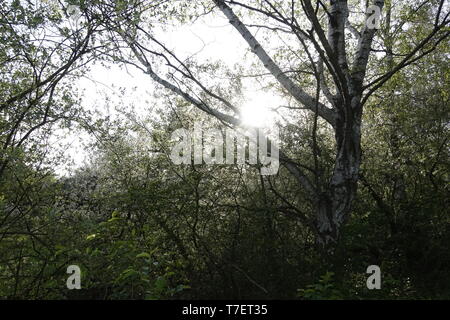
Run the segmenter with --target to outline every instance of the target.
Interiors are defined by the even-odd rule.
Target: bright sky
[[[220,12],[209,14],[197,20],[195,24],[170,29],[166,32],[156,33],[156,38],[163,40],[164,44],[175,52],[177,56],[183,59],[195,54],[197,61],[220,61],[231,67],[238,63],[243,63],[247,57],[253,55],[248,50],[247,44]],[[130,66],[126,71],[112,64],[109,69],[99,65],[93,65],[90,73],[78,82],[79,91],[84,91],[83,100],[83,107],[96,110],[114,117],[114,106],[123,102],[123,109],[133,106],[138,117],[148,115],[148,104],[152,102],[155,85],[152,79]],[[247,124],[257,126],[269,126],[276,117],[275,113],[269,111],[269,109],[288,104],[283,99],[276,95],[274,90],[266,92],[260,89],[255,80],[250,78],[243,78],[244,98],[241,107],[241,115]],[[66,154],[70,156],[78,166],[83,165],[83,160],[87,154],[86,149],[81,142],[89,140],[90,137],[86,134],[73,133],[70,137],[60,140],[71,145]],[[363,21],[365,8],[366,0],[354,1],[355,6],[351,7],[350,21]],[[279,45],[284,45],[287,36],[283,35],[283,41],[271,36],[269,45],[262,45],[273,48]],[[118,88],[125,88],[126,95],[119,100]],[[252,33],[255,29],[251,28]]]
[[[140,117],[148,113],[147,103],[153,99],[151,95],[154,90],[154,83],[152,79],[133,67],[121,68],[115,64],[106,68],[98,64],[92,66],[90,73],[80,80],[77,85],[81,92],[84,92],[82,104],[84,108],[97,110],[114,117],[114,106],[121,101],[126,103],[125,108],[133,106]],[[166,32],[158,38],[164,39],[164,44],[175,52],[181,58],[186,58],[195,53],[198,62],[206,59],[219,60],[231,67],[237,63],[242,63],[247,51],[247,45],[234,28],[222,17],[208,15],[194,24]],[[253,80],[249,79],[243,81],[245,97],[241,107],[243,119],[247,124],[257,126],[268,126],[275,116],[268,110],[282,104],[282,99],[271,92],[266,92],[259,89]],[[83,164],[88,153],[81,141],[89,141],[89,135],[77,132],[60,141],[71,144],[65,155],[71,156],[76,168]],[[117,94],[118,88],[124,88],[128,94],[120,100]],[[60,167],[57,172],[61,174],[68,171]],[[106,95],[111,101],[105,100]],[[56,144],[56,136],[54,140]]]

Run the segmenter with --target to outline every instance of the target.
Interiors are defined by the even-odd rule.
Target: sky
[[[133,67],[125,68],[112,64],[107,67],[95,63],[88,74],[78,80],[76,86],[82,94],[82,107],[88,110],[96,110],[105,115],[115,116],[114,105],[121,103],[125,104],[124,108],[134,106],[138,116],[146,117],[148,111],[148,105],[152,100],[152,94],[155,89],[155,84],[151,78]],[[215,60],[220,60],[230,67],[243,61],[243,57],[248,53],[248,46],[227,20],[219,15],[210,16],[208,15],[191,25],[187,25],[163,32],[159,35],[159,39],[164,39],[164,44],[175,52],[180,58],[186,58],[194,54],[199,62],[206,59]],[[275,116],[268,110],[282,104],[282,99],[274,94],[260,89],[254,81],[249,79],[243,81],[244,89],[244,96],[243,103],[240,107],[242,111],[242,117],[247,124],[257,126],[268,126]],[[61,139],[58,134],[53,138],[54,144],[64,144],[66,149],[65,153],[75,164],[75,168],[85,164],[89,154],[84,144],[92,139],[87,133],[71,131],[66,133],[66,137]],[[57,169],[57,174],[67,174],[67,168],[62,165]],[[125,89],[126,95],[120,99],[117,93],[119,88]],[[105,99],[107,95],[109,102]]]
[[[155,98],[151,96],[155,90],[155,84],[149,76],[130,66],[125,68],[112,64],[106,67],[99,64],[91,65],[91,71],[79,80],[76,85],[78,89],[82,94],[82,105],[83,109],[100,111],[104,115],[108,115],[113,118],[117,115],[114,109],[115,105],[122,104],[123,109],[133,107],[138,118],[149,116],[149,106]],[[156,38],[163,40],[165,46],[171,49],[182,60],[195,54],[196,61],[218,60],[230,67],[243,62],[247,57],[252,56],[248,49],[248,45],[223,15],[218,13],[205,15],[193,24],[185,24],[181,27],[173,27],[167,26],[165,31],[156,31]],[[288,104],[284,99],[276,95],[276,90],[264,91],[252,78],[243,78],[243,96],[241,110],[241,115],[246,124],[256,126],[270,126],[278,116],[269,109]],[[89,153],[85,144],[93,139],[89,134],[77,131],[66,132],[66,137],[61,139],[57,133],[53,138],[55,145],[64,143],[66,150],[65,154],[75,162],[74,168],[79,167],[87,161]],[[283,33],[283,42],[275,37],[270,37],[270,43],[263,42],[263,46],[273,48],[279,45],[285,45],[286,37]],[[366,0],[360,0],[361,8],[353,8],[354,12],[363,12]],[[58,174],[66,174],[67,170],[62,166],[56,170]],[[120,98],[119,88],[124,89],[125,95]],[[259,38],[255,28],[250,28],[254,35]]]

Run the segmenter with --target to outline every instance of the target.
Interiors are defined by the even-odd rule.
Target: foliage
[[[6,1],[0,3],[0,247],[0,299],[7,299],[337,299],[450,299],[449,137],[450,103],[449,43],[444,40],[407,67],[400,69],[367,100],[362,116],[362,161],[353,207],[340,231],[337,243],[324,248],[317,240],[316,209],[307,192],[285,166],[274,176],[261,177],[258,165],[174,165],[169,157],[172,144],[171,133],[178,128],[192,129],[195,122],[224,131],[224,124],[179,95],[156,88],[147,116],[141,118],[121,104],[115,108],[121,112],[117,119],[95,116],[84,110],[75,84],[93,61],[116,64],[134,62],[122,37],[124,30],[142,35],[142,25],[151,38],[158,25],[179,27],[211,14],[214,5],[209,1],[198,1],[190,7],[187,2],[156,1],[151,9],[133,1],[69,1],[83,9],[82,24],[78,27],[68,25],[65,13],[44,0],[39,10],[30,1]],[[284,96],[290,105],[278,124],[282,150],[291,161],[305,169],[307,177],[323,192],[334,169],[336,157],[335,131],[327,122],[295,105],[287,91],[258,73],[262,67],[253,62],[231,68],[220,61],[196,61],[192,57],[175,65],[185,64],[198,78],[189,78],[192,88],[183,83],[179,86],[207,104],[215,100],[206,92],[218,92],[234,105],[240,103],[245,75],[251,72],[261,85]],[[368,59],[367,81],[391,70],[434,28],[433,24],[439,1],[428,1],[420,11],[406,1],[385,1],[392,9],[392,21],[383,20],[375,46],[379,51]],[[76,125],[96,139],[85,143],[90,151],[88,162],[69,173],[57,173],[55,169],[65,160],[63,155],[49,156],[51,134],[62,128],[75,132]],[[276,63],[294,69],[294,81],[314,93],[317,83],[306,53],[291,49],[289,41],[271,51]],[[82,290],[66,289],[68,265],[79,265],[82,272]],[[379,265],[382,273],[381,290],[368,290],[366,268],[370,265]],[[170,77],[170,61],[156,54],[155,70]],[[237,15],[270,26],[268,18],[240,8]],[[271,27],[260,29],[262,39],[288,32]],[[265,8],[262,1],[248,1],[257,8]],[[49,37],[33,39],[39,30]],[[287,10],[280,1],[272,9]],[[355,39],[349,36],[346,40],[350,49]],[[217,110],[227,112],[223,100]],[[331,83],[331,76],[327,73],[325,82]],[[435,45],[431,43],[419,52]],[[356,53],[349,49],[350,58]]]

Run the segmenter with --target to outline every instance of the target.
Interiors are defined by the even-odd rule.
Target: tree
[[[0,163],[0,179],[9,163],[14,159],[14,152],[21,149],[34,137],[39,133],[43,135],[36,141],[42,141],[43,137],[47,136],[52,125],[64,122],[68,124],[80,114],[81,110],[72,106],[76,103],[76,88],[72,88],[71,81],[77,77],[77,73],[94,59],[96,51],[101,48],[92,46],[92,36],[98,26],[92,21],[88,19],[79,25],[71,23],[65,8],[59,10],[50,4],[40,3],[35,4],[28,2],[15,0],[0,3],[0,40],[2,44],[0,51],[0,71],[3,77],[0,83],[0,134],[1,140]]]
[[[380,26],[375,23],[381,1],[360,1],[365,7],[359,10],[356,1],[205,1],[70,0],[81,12],[80,21],[70,27],[64,10],[53,10],[63,2],[8,1],[0,3],[0,107],[0,149],[0,268],[0,298],[5,299],[368,299],[448,299],[450,291],[449,146],[450,131],[450,73],[447,4],[439,0],[429,0],[410,4],[404,0],[384,1]],[[240,113],[246,83],[251,81],[284,99],[273,111],[278,113],[279,147],[283,166],[276,175],[261,176],[261,163],[212,165],[176,164],[172,159],[175,129],[191,129],[197,124],[225,135],[229,128],[246,127]],[[142,102],[143,113],[128,99],[127,88],[108,93],[104,102],[114,114],[81,113],[86,102],[78,104],[76,80],[94,60],[106,65],[136,66],[157,84],[152,97]],[[205,22],[221,18],[248,51],[236,65],[174,51],[165,35],[194,21]],[[65,155],[47,155],[55,150],[48,142],[58,123],[71,130],[74,121],[93,138],[83,142],[90,156],[80,168],[63,174],[55,172]],[[366,269],[372,264],[381,267],[381,290],[368,290]],[[81,271],[81,290],[68,290],[66,267],[77,265]],[[361,63],[362,50],[367,54],[363,72],[355,67]],[[369,32],[372,36],[371,44],[364,44]]]
[[[276,80],[277,86],[298,105],[313,113],[312,152],[317,164],[320,151],[316,142],[318,120],[323,120],[334,133],[334,162],[332,172],[327,176],[316,166],[310,170],[292,160],[284,151],[280,152],[280,161],[306,192],[315,213],[311,219],[319,242],[326,245],[337,241],[340,229],[348,217],[357,191],[361,161],[361,129],[364,106],[372,96],[398,72],[431,52],[448,37],[449,13],[443,1],[426,1],[416,4],[409,4],[404,1],[390,1],[376,0],[366,3],[366,11],[359,14],[351,14],[349,7],[355,8],[355,2],[344,0],[333,0],[326,4],[322,1],[252,1],[245,3],[234,1],[215,0],[212,4],[206,1],[200,2],[206,14],[217,9],[225,16],[260,62]],[[114,60],[135,66],[151,77],[156,82],[206,113],[231,126],[240,127],[239,107],[217,87],[207,84],[202,73],[192,60],[183,61],[152,33],[152,21],[167,18],[170,13],[185,21],[187,14],[196,17],[201,15],[196,3],[195,9],[190,11],[186,3],[172,6],[164,2],[150,4],[145,1],[120,1],[114,5],[102,3],[90,8],[92,15],[99,14],[109,30],[114,30],[115,34],[109,38],[122,53],[112,55]],[[300,70],[308,70],[299,80],[292,77],[281,66],[282,61],[276,61],[249,29],[255,26],[272,34],[286,33],[296,39],[298,60],[293,63]],[[415,37],[413,46],[404,46],[399,39],[408,20],[419,16],[424,17],[427,23],[426,32]],[[378,33],[373,21],[387,2],[389,19],[384,19],[384,35]],[[381,73],[377,64],[388,58],[393,62],[389,69]],[[169,77],[161,76],[156,63],[158,59],[166,65]],[[263,24],[245,22],[249,17]],[[379,42],[385,36],[392,41]],[[302,27],[306,21],[311,27]],[[291,49],[286,47],[283,54]]]

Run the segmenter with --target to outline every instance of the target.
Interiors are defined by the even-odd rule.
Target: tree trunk
[[[326,190],[319,195],[316,204],[316,216],[317,240],[320,244],[325,245],[337,242],[339,235],[340,228],[345,222],[352,208],[352,204],[356,195],[358,178],[361,160],[361,107],[359,103],[354,107],[345,108],[346,112],[339,112],[337,116],[335,137],[336,139],[336,155],[334,169]]]

